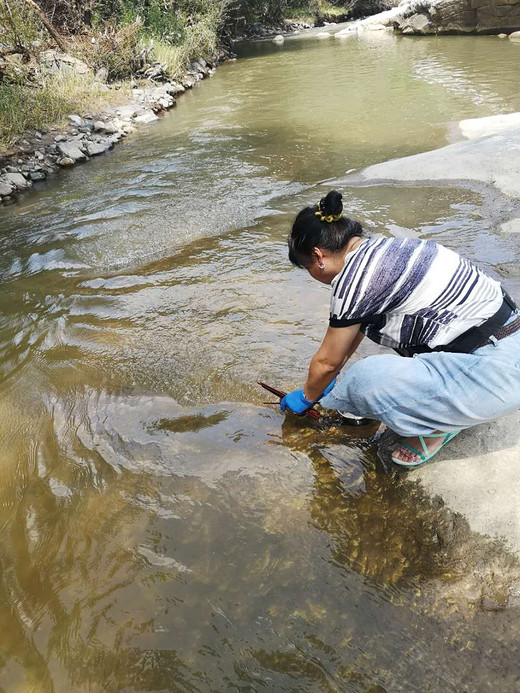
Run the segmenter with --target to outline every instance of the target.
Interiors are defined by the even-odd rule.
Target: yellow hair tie
[[[341,213],[337,215],[324,215],[320,208],[315,212],[315,216],[316,216],[320,217],[320,221],[330,223],[341,220],[342,215]]]

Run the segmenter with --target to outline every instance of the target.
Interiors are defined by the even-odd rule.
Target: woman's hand
[[[332,390],[336,382],[336,378],[335,378],[322,393],[316,402],[307,400],[303,390],[297,390],[287,394],[280,402],[280,407],[282,411],[286,411],[288,409],[294,413],[298,414],[302,414],[314,405],[318,401]]]
[[[314,405],[315,402],[307,400],[302,389],[288,393],[281,401],[280,406],[281,411],[289,410],[296,414],[302,414]]]

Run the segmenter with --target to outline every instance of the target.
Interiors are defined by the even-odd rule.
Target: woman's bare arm
[[[365,335],[360,330],[361,324],[345,327],[335,328],[329,327],[321,346],[311,361],[307,380],[304,386],[304,396],[311,401],[315,401],[322,393],[357,349]]]

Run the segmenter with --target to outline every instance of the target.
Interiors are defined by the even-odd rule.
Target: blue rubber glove
[[[289,393],[281,400],[280,407],[282,411],[290,410],[296,414],[303,414],[307,410],[313,406],[314,402],[306,399],[303,392],[303,388]]]
[[[284,411],[289,410],[297,414],[302,414],[314,405],[318,401],[332,390],[336,382],[336,378],[335,377],[316,401],[307,400],[304,395],[303,389],[294,391],[288,394],[281,400],[280,405],[281,410]]]

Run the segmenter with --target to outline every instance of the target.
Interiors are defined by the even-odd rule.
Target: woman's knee
[[[371,415],[386,408],[391,397],[392,387],[392,373],[396,365],[395,358],[398,362],[400,357],[389,355],[379,355],[365,358],[352,365],[346,372],[343,378],[334,390],[332,394],[354,413],[354,409],[362,415]]]

